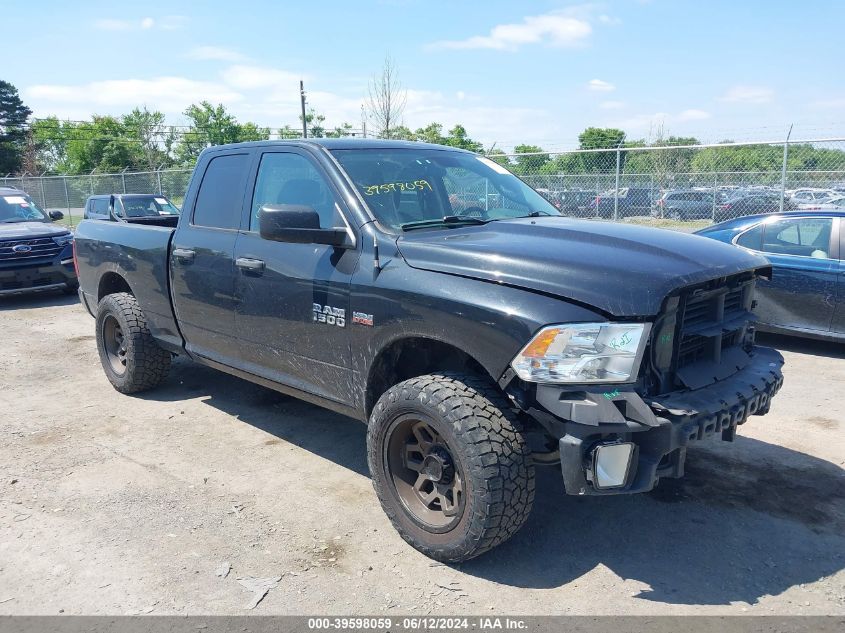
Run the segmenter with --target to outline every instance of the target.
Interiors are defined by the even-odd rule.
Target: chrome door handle
[[[265,262],[261,260],[241,257],[235,260],[235,265],[243,270],[251,272],[263,272],[265,266]]]
[[[176,248],[171,252],[174,258],[189,262],[194,260],[196,254],[194,250],[188,249]]]

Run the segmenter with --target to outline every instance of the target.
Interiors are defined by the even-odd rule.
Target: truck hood
[[[32,239],[42,237],[52,237],[62,235],[66,235],[69,231],[63,227],[44,222],[26,222],[4,223],[0,222],[0,240],[13,239]]]
[[[496,221],[485,225],[411,232],[402,235],[397,241],[398,250],[410,267],[505,284],[554,295],[596,308],[610,315],[623,317],[656,315],[667,294],[682,287],[745,271],[770,266],[766,259],[734,246],[690,234],[625,224],[550,217]]]

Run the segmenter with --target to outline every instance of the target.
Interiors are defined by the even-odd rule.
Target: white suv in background
[[[793,201],[799,204],[825,201],[834,197],[840,196],[842,194],[830,189],[810,188],[804,188],[800,189],[797,189],[791,192],[790,197]]]

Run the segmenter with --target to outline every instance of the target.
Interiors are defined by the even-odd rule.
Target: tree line
[[[94,172],[149,171],[161,168],[192,167],[202,150],[212,145],[279,138],[300,138],[301,130],[288,125],[274,129],[251,122],[241,122],[221,104],[215,106],[206,101],[190,105],[184,112],[188,124],[179,126],[167,124],[164,113],[138,106],[125,115],[93,115],[90,121],[66,121],[53,116],[35,120],[13,85],[0,79],[0,173],[41,173],[84,174]],[[439,144],[485,154],[518,174],[614,174],[618,148],[628,150],[641,147],[669,147],[699,145],[697,138],[666,135],[660,126],[651,139],[629,139],[622,129],[589,127],[578,136],[579,149],[608,151],[553,154],[534,144],[517,144],[511,156],[494,146],[486,149],[482,143],[471,138],[465,126],[457,124],[447,131],[437,121],[413,130],[401,123],[405,97],[389,58],[382,73],[371,81],[367,106],[373,136]],[[654,174],[773,171],[781,169],[782,146],[763,145],[709,148],[679,148],[661,151],[623,151],[619,153],[620,169],[626,173]],[[845,151],[821,148],[808,144],[791,145],[786,168],[793,170],[845,170]],[[309,137],[342,137],[357,134],[349,122],[333,128],[326,125],[325,116],[312,107],[304,116]]]

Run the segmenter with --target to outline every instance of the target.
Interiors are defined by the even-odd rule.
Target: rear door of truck
[[[234,247],[243,214],[246,185],[253,151],[248,149],[230,149],[213,153],[199,164],[187,196],[178,228],[174,236],[170,252],[170,268],[171,290],[174,311],[189,352],[229,365],[235,365],[240,354],[235,329],[235,270],[233,258]]]

